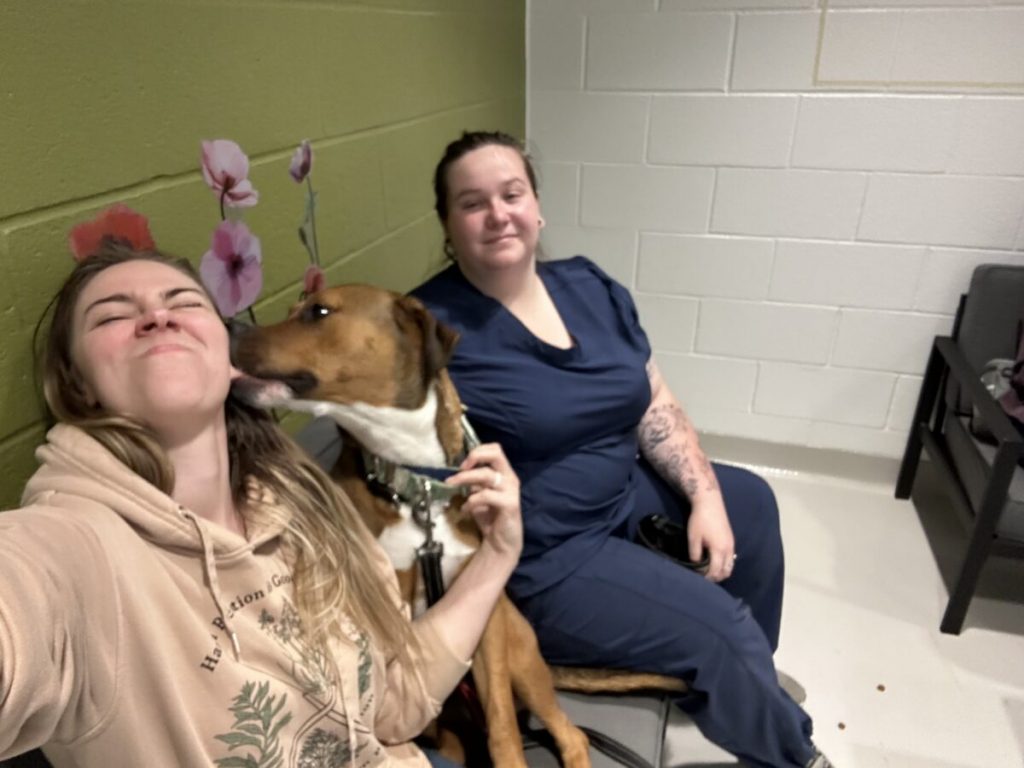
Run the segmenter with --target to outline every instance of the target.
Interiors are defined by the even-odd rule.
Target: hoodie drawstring
[[[339,695],[342,707],[342,714],[347,723],[349,748],[349,762],[350,768],[355,768],[356,764],[356,735],[352,717],[350,714],[343,681],[339,673],[338,681]]]
[[[219,613],[222,623],[230,638],[236,661],[241,661],[241,649],[237,634],[232,628],[221,599],[213,550],[204,527],[194,513],[184,508],[180,508],[182,515],[194,525],[197,531],[203,551],[203,558],[205,573],[212,598]]]

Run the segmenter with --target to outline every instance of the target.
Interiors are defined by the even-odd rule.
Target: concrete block
[[[748,410],[754,391],[757,368],[756,362],[662,352],[656,355],[656,362],[667,384],[686,409],[716,408],[724,410],[743,411]]]
[[[796,167],[836,169],[907,171],[940,171],[945,169],[954,140],[959,100],[943,96],[927,97],[881,97],[865,96],[815,97],[807,96],[802,99],[793,148],[792,164]]]
[[[788,161],[797,107],[797,98],[789,96],[750,96],[728,95],[666,96],[652,97],[648,160],[654,163],[727,166],[784,167]]]
[[[719,171],[710,231],[718,233],[814,238],[851,239],[856,230],[867,177],[862,174],[847,172],[741,169],[724,168]]]
[[[813,88],[814,67],[818,41],[819,15],[818,11],[742,14],[738,16],[731,80],[731,91],[805,91]]]
[[[902,376],[897,380],[886,427],[891,430],[900,431],[905,434],[909,433],[917,404],[923,379],[917,376]]]
[[[639,290],[655,293],[687,295],[701,297],[744,298],[751,299],[764,298],[767,294],[772,268],[773,245],[770,240],[732,237],[674,235],[643,233],[640,240],[639,268],[637,285]]]
[[[633,288],[637,248],[637,235],[635,231],[626,229],[609,229],[592,227],[555,226],[549,225],[541,231],[541,241],[544,258],[561,259],[577,255],[585,255],[599,265],[605,272],[628,288]]]
[[[988,248],[1010,248],[1013,244],[1024,203],[1024,180],[993,177],[900,175],[877,174],[871,177],[857,234],[859,240]]]
[[[529,137],[538,157],[548,161],[585,161],[607,163],[640,163],[643,159],[649,98],[645,95],[594,93],[578,93],[570,91],[549,91],[533,90],[530,95]]]
[[[732,23],[730,14],[634,13],[630,14],[594,14],[589,18],[585,81],[586,89],[605,90],[724,90],[727,70]]]
[[[548,162],[535,165],[538,181],[542,215],[547,225],[561,225],[572,226],[577,224],[580,194],[579,190],[580,168],[577,163],[567,162]]]
[[[587,226],[650,229],[671,232],[707,232],[714,170],[701,168],[671,168],[618,165],[584,164],[582,177],[581,223]]]
[[[638,293],[634,297],[642,326],[647,334],[652,348],[658,351],[689,353],[693,351],[698,309],[698,300]]]
[[[882,8],[852,11],[837,11],[830,9],[825,15],[817,76],[819,84],[854,87],[865,84],[878,88],[878,84],[888,82],[897,48],[901,14],[897,11]]]
[[[950,173],[1024,176],[1024,101],[1018,98],[1008,99],[967,99],[962,102],[960,122],[957,139],[948,164]]]
[[[696,348],[699,353],[766,360],[778,360],[807,363],[825,363],[829,358],[837,317],[837,310],[829,309],[726,300],[708,299],[701,302]]]
[[[529,94],[537,90],[550,90],[583,89],[583,56],[585,36],[585,15],[574,8],[566,8],[564,3],[552,3],[541,0],[529,3],[528,22],[527,63]]]
[[[753,410],[759,413],[881,429],[885,424],[897,375],[875,372],[766,362],[761,363]]]
[[[815,241],[780,240],[777,244],[769,294],[772,301],[843,306],[900,309],[912,306],[915,287],[925,259],[926,248]]]
[[[909,374],[923,375],[934,337],[948,334],[952,326],[952,317],[948,316],[856,310],[842,310],[832,363],[837,366],[868,369]]]
[[[950,83],[961,87],[965,84],[1024,83],[1024,47],[1019,43],[1024,37],[1024,7],[1011,8],[979,8],[906,11],[902,16],[899,41],[891,75],[895,81]]]

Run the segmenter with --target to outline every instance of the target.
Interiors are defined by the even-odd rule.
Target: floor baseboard
[[[855,482],[894,486],[900,464],[899,460],[890,457],[872,456],[836,450],[770,442],[737,437],[712,434],[701,434],[700,441],[705,453],[714,461],[742,466],[766,475],[779,474],[807,474],[827,476]]]

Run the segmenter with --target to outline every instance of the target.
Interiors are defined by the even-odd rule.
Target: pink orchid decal
[[[315,215],[317,195],[312,184],[312,149],[308,140],[303,140],[293,154],[289,168],[289,173],[297,183],[306,182],[306,204],[302,221],[298,229],[299,238],[310,257],[311,264],[317,266],[321,264],[317,237]]]
[[[261,248],[259,238],[253,235],[245,224],[239,221],[226,220],[221,222],[214,232],[211,247],[203,256],[200,265],[200,274],[204,284],[212,295],[218,310],[223,317],[229,318],[250,307],[259,295],[262,287]]]
[[[300,145],[295,151],[292,157],[289,168],[289,172],[293,179],[298,183],[304,181],[310,172],[312,165],[312,149],[308,140],[303,140]]]
[[[237,143],[229,140],[202,141],[202,172],[204,180],[220,200],[222,219],[224,218],[224,206],[235,207],[251,207],[258,203],[258,194],[248,179],[249,160]]]

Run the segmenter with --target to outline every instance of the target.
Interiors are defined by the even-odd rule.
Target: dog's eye
[[[331,313],[331,309],[321,304],[313,304],[306,308],[302,313],[303,319],[309,321],[318,321],[326,317]]]

